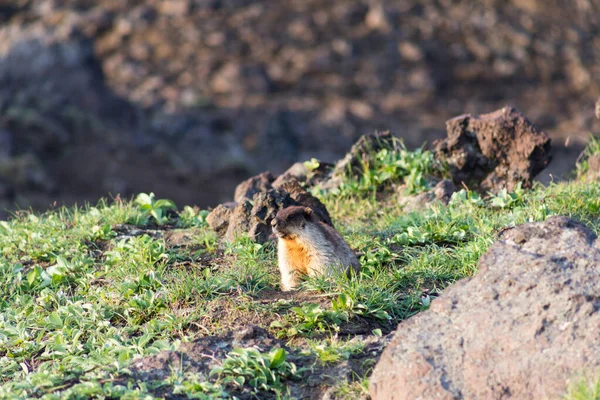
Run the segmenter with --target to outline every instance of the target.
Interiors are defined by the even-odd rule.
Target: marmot
[[[281,275],[281,285],[283,291],[289,291],[297,286],[299,274],[313,276],[321,274],[329,274],[337,270],[345,270],[349,272],[351,268],[358,272],[360,264],[352,249],[335,229],[321,221],[309,207],[293,206],[280,210],[271,222],[275,234],[278,238],[278,262]]]

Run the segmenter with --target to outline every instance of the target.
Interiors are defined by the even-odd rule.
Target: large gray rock
[[[451,287],[438,299],[433,302],[431,309],[401,323],[390,344],[384,352],[371,377],[370,392],[373,399],[553,399],[563,397],[568,379],[577,379],[582,374],[597,374],[600,362],[600,244],[593,233],[583,225],[564,217],[553,217],[542,223],[531,223],[503,232],[500,238],[480,260],[478,274]]]

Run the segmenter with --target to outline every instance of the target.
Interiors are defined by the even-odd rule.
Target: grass
[[[376,360],[356,339],[356,335],[381,339],[402,320],[424,309],[447,285],[477,272],[477,262],[502,228],[563,214],[584,222],[598,233],[600,218],[600,183],[572,181],[485,196],[464,190],[455,194],[448,206],[434,205],[421,212],[405,213],[392,196],[382,196],[379,187],[408,181],[407,190],[417,193],[428,185],[421,178],[431,172],[431,163],[426,152],[409,153],[404,148],[400,154],[380,153],[364,175],[344,189],[321,197],[341,232],[358,252],[362,266],[360,274],[349,278],[344,275],[306,279],[302,284],[303,290],[285,297],[279,292],[275,245],[260,245],[243,238],[231,244],[219,244],[206,224],[206,212],[188,206],[178,212],[173,202],[155,199],[153,195],[140,195],[136,201],[101,201],[95,206],[64,208],[39,214],[22,210],[0,226],[0,398],[158,398],[174,395],[203,398],[226,397],[241,393],[258,398],[293,397],[293,390],[309,377],[348,361],[355,367],[349,377],[332,383],[336,398],[362,398],[368,394],[368,376]],[[138,377],[131,363],[203,338],[224,337],[252,323],[266,329],[277,342],[262,341],[263,346],[226,348],[203,374],[175,365],[169,374],[146,382]],[[597,385],[572,388],[568,399],[598,399]],[[175,241],[169,233],[189,233],[187,240]]]
[[[600,400],[600,376],[594,380],[581,379],[573,383],[569,386],[568,391],[563,400]]]
[[[588,144],[583,152],[580,156],[580,159],[577,164],[576,172],[578,177],[581,177],[586,174],[589,170],[589,160],[591,156],[600,154],[600,138],[590,135]]]

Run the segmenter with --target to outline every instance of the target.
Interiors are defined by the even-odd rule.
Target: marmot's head
[[[310,207],[296,206],[292,206],[283,209],[278,212],[276,216],[271,222],[273,231],[278,238],[292,238],[301,235],[307,224],[313,222],[313,211]]]

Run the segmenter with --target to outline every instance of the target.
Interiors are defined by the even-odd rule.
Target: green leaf
[[[149,213],[155,218],[156,222],[160,224],[162,220],[163,213],[162,209],[154,209]]]
[[[307,170],[312,171],[316,170],[320,165],[320,163],[317,159],[313,158],[311,160],[307,161],[304,162],[304,166]]]
[[[286,359],[286,353],[284,349],[280,348],[270,354],[270,368],[275,369],[276,369],[284,363]]]
[[[154,195],[153,193],[148,194],[144,193],[139,193],[134,202],[136,204],[140,206],[147,205],[152,205],[153,201]]]
[[[158,208],[166,210],[171,209],[177,209],[177,208],[174,202],[170,200],[166,199],[159,199],[161,200],[157,200],[154,204],[154,208]]]
[[[39,276],[38,267],[37,267],[27,274],[27,281],[31,287],[32,286],[33,286]]]
[[[283,328],[283,323],[280,321],[273,321],[270,325],[271,328]]]
[[[9,234],[13,231],[8,223],[9,222],[4,221],[0,221],[0,233]]]
[[[59,329],[63,327],[63,322],[57,312],[52,312],[47,318],[48,323],[51,328]]]
[[[231,379],[240,387],[244,386],[245,380],[244,376],[235,376]]]

